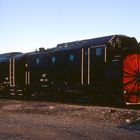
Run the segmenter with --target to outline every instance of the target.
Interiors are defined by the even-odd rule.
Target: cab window
[[[102,48],[96,48],[96,56],[101,56],[102,54]]]

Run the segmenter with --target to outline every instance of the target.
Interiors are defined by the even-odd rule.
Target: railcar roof
[[[109,36],[101,37],[89,39],[77,41],[64,43],[60,44],[58,44],[56,48],[51,51],[62,51],[66,50],[79,48],[92,46],[96,46],[105,45],[112,39],[117,36],[125,38],[130,38],[130,37],[123,35],[111,35]]]
[[[21,52],[12,52],[8,53],[0,54],[0,62],[2,62],[8,60],[13,57],[17,55],[22,54]]]
[[[10,58],[16,55],[21,54],[23,53],[20,52],[12,52],[8,53],[0,54],[0,58]]]
[[[31,53],[32,52],[26,52],[28,53],[23,53],[15,56],[16,60],[18,60],[19,58],[19,60],[25,57]]]

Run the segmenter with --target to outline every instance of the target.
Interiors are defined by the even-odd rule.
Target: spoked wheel
[[[140,54],[134,53],[135,54],[130,54],[126,56],[123,62],[123,88],[124,92],[125,100],[127,104],[132,103],[136,104],[140,104]]]

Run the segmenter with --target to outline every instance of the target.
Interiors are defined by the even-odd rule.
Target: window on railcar
[[[51,59],[52,64],[53,63],[56,63],[56,57],[54,55]]]
[[[70,54],[69,57],[69,61],[71,62],[75,60],[75,58],[74,54]]]
[[[40,63],[40,59],[38,58],[36,58],[36,64],[39,64]]]
[[[104,51],[104,47],[97,47],[99,48],[95,48],[95,59],[96,63],[102,63],[100,62],[104,63],[105,57]]]
[[[96,54],[97,58],[98,56],[102,56],[102,48],[96,48]]]

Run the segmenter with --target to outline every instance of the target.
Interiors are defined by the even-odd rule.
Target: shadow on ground
[[[137,120],[131,123],[129,123],[122,125],[121,125],[116,128],[124,129],[137,134],[140,135],[140,119]]]

